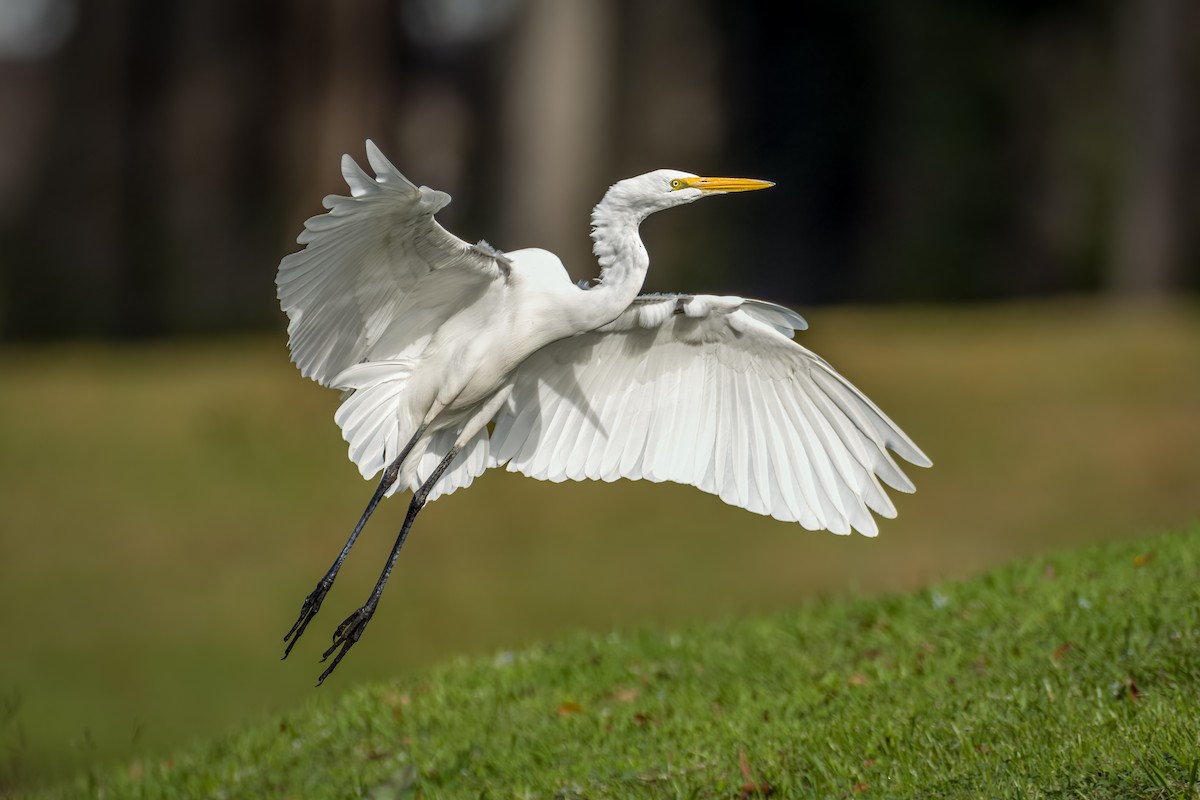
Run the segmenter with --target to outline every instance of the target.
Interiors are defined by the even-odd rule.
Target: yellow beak
[[[773,182],[744,178],[714,177],[696,177],[683,179],[686,186],[700,190],[706,193],[718,193],[750,191],[764,189],[773,186]]]

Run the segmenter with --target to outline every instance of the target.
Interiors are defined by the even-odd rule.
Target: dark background
[[[700,219],[657,219],[646,231],[656,261],[648,288],[757,294],[789,302],[961,301],[1068,293],[1159,295],[1195,291],[1200,282],[1200,199],[1195,96],[1200,96],[1200,6],[1187,0],[941,0],[775,3],[492,1],[212,2],[208,0],[9,0],[0,22],[0,337],[10,340],[79,337],[119,338],[278,327],[272,282],[275,265],[323,194],[342,191],[337,158],[372,136],[410,178],[448,191],[457,199],[442,219],[465,238],[486,238],[502,248],[541,245],[560,253],[577,278],[595,274],[586,236],[587,211],[612,181],[663,165],[706,174],[745,174],[778,182],[769,202],[726,203]]]

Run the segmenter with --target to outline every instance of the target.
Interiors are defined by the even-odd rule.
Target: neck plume
[[[598,321],[597,326],[611,322],[630,305],[641,290],[649,263],[649,256],[640,238],[638,227],[647,214],[636,212],[624,202],[615,185],[593,211],[591,236],[594,242],[593,251],[599,261],[600,272],[597,284],[588,291],[589,303]]]

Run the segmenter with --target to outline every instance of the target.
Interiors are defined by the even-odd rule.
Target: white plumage
[[[873,512],[891,518],[896,512],[881,484],[910,493],[914,487],[888,451],[922,467],[930,460],[882,411],[823,360],[791,339],[807,325],[798,314],[769,302],[707,295],[639,295],[649,261],[637,227],[651,213],[711,195],[765,188],[770,183],[661,170],[614,184],[593,213],[593,237],[601,275],[590,289],[572,283],[557,256],[537,248],[502,254],[484,243],[469,245],[446,231],[432,217],[451,200],[446,194],[408,182],[369,140],[366,144],[373,178],[346,155],[341,167],[352,196],[324,198],[328,213],[309,219],[298,240],[305,248],[281,260],[277,281],[294,361],[305,376],[348,393],[334,417],[364,478],[385,472],[380,487],[336,562],[306,602],[289,635],[289,651],[318,609],[342,562],[379,498],[404,486],[415,491],[408,518],[371,600],[341,625],[326,656],[341,648],[322,681],[361,635],[415,515],[427,501],[466,486],[493,465],[548,481],[633,479],[691,484],[736,506],[814,529],[877,534]]]
[[[491,443],[491,462],[529,476],[554,482],[568,479],[669,481],[693,485],[733,505],[810,528],[875,535],[877,527],[867,508],[889,518],[896,513],[879,480],[903,492],[915,488],[886,451],[889,447],[913,463],[929,463],[914,444],[879,409],[821,359],[791,340],[790,335],[804,324],[799,317],[778,306],[739,298],[679,295],[641,298],[616,320],[596,330],[549,344],[517,368],[514,392],[498,416]]]

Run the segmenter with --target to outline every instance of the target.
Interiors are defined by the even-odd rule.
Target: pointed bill
[[[752,191],[771,187],[775,183],[767,181],[745,178],[713,177],[695,177],[683,179],[687,187],[701,190],[706,193],[720,193]]]

